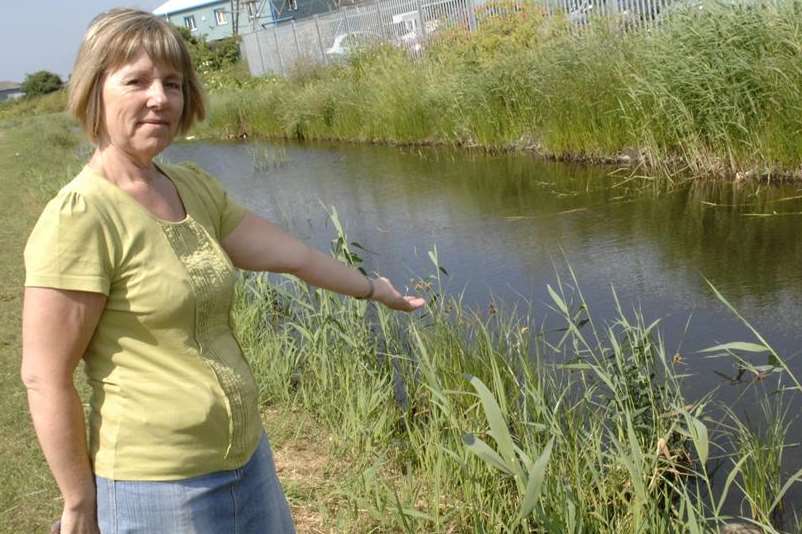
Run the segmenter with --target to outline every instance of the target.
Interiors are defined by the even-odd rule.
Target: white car
[[[411,11],[392,16],[392,24],[390,32],[394,35],[394,40],[396,44],[414,53],[420,53],[423,47],[424,33],[419,29],[420,21],[418,11]],[[425,31],[427,36],[437,31],[439,24],[439,20],[428,20],[424,22]]]

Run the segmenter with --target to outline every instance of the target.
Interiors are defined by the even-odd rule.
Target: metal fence
[[[511,3],[498,7],[482,0],[376,0],[371,4],[342,8],[333,12],[296,22],[280,23],[242,36],[242,51],[247,60],[251,74],[256,76],[268,73],[285,74],[298,61],[325,63],[340,61],[357,47],[383,41],[405,48],[414,55],[423,53],[426,41],[445,29],[456,25],[474,32],[484,19],[522,4]],[[560,14],[566,17],[570,27],[579,31],[597,17],[613,21],[624,30],[644,28],[656,24],[673,0],[535,0],[549,17]]]

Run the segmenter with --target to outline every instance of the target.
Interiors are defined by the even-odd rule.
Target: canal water
[[[615,319],[614,291],[627,313],[638,308],[649,322],[661,318],[660,332],[670,354],[681,354],[686,396],[693,402],[714,391],[715,398],[740,412],[759,418],[754,408],[763,391],[774,389],[775,378],[756,382],[748,373],[735,380],[737,372],[733,360],[708,358],[699,350],[728,341],[756,341],[745,325],[718,300],[706,282],[712,283],[789,363],[798,377],[802,377],[799,340],[802,303],[802,188],[798,185],[735,184],[705,181],[667,186],[612,169],[541,161],[525,154],[485,155],[452,150],[333,144],[193,144],[173,145],[164,156],[168,161],[193,161],[221,179],[232,196],[257,213],[283,225],[306,242],[328,251],[334,232],[325,208],[335,206],[350,238],[371,252],[362,253],[366,269],[387,275],[401,288],[434,272],[428,253],[435,245],[451,292],[464,292],[465,303],[484,310],[491,304],[529,309],[536,320],[549,322],[547,284],[568,280],[568,266],[572,267],[595,321]],[[802,454],[797,446],[786,450],[787,469],[802,467]],[[802,441],[801,425],[791,424],[789,443]],[[790,414],[795,418],[802,404],[802,393],[785,395],[797,399]],[[752,356],[752,364],[766,365],[766,356]]]

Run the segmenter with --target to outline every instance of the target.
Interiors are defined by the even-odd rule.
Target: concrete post
[[[342,8],[344,21],[345,30],[346,34],[351,32],[350,23],[347,13],[347,8],[343,7],[345,8]]]
[[[296,61],[301,57],[301,53],[297,34],[296,25],[296,21],[293,19],[291,22],[294,40],[296,52]]]
[[[285,74],[284,69],[283,61],[281,53],[279,41],[277,33],[277,25],[273,25],[274,31],[273,33],[276,52],[279,64],[279,74]]]
[[[422,39],[426,39],[426,32],[424,16],[422,9],[422,4],[421,0],[416,0],[416,8],[418,12],[418,18],[420,26],[420,30]]]
[[[258,75],[264,75],[266,72],[264,57],[264,53],[261,46],[260,39],[260,32],[256,32],[251,34],[255,40],[258,53],[260,59],[261,71]]]
[[[375,4],[380,35],[381,35],[383,39],[387,40],[387,32],[383,20],[383,18],[379,0],[376,0]]]
[[[468,14],[468,28],[470,32],[475,32],[477,29],[477,25],[474,0],[465,0],[467,8]]]
[[[324,64],[327,64],[328,62],[323,45],[320,31],[319,22],[319,17],[315,13],[314,18],[318,46],[320,52],[321,58]]]

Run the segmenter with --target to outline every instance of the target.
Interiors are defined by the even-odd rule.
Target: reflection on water
[[[366,268],[392,276],[401,285],[433,271],[426,252],[436,245],[453,290],[465,290],[465,301],[484,308],[492,296],[505,303],[531,305],[534,316],[544,316],[548,299],[545,287],[572,267],[596,318],[614,317],[613,287],[626,309],[641,308],[648,319],[662,318],[661,330],[669,351],[680,353],[688,374],[687,393],[693,401],[717,388],[716,397],[730,404],[749,405],[757,393],[725,378],[736,374],[731,361],[705,358],[697,351],[724,341],[753,340],[746,327],[720,304],[705,281],[712,282],[799,372],[797,323],[802,302],[802,193],[797,185],[742,185],[699,181],[658,193],[647,181],[627,180],[626,175],[608,176],[610,170],[545,162],[523,155],[487,156],[444,150],[338,145],[235,145],[191,144],[171,147],[166,157],[171,161],[193,160],[221,179],[232,195],[253,210],[284,225],[309,243],[327,250],[333,233],[322,205],[336,207],[350,237],[372,252],[365,254]],[[802,431],[794,424],[789,440],[800,441]]]
[[[734,185],[701,181],[657,195],[621,177],[605,177],[605,170],[537,161],[519,154],[492,157],[444,151],[355,146],[237,145],[192,144],[173,147],[167,157],[174,160],[192,159],[220,177],[234,196],[251,208],[290,227],[308,241],[326,247],[332,235],[321,204],[336,206],[352,237],[377,254],[367,256],[371,267],[406,278],[432,270],[424,252],[436,244],[457,288],[468,283],[469,295],[478,302],[486,301],[489,292],[506,297],[517,295],[536,301],[565,259],[576,269],[586,294],[597,294],[602,300],[612,284],[622,296],[637,299],[646,310],[661,316],[681,310],[720,309],[703,280],[708,277],[744,314],[770,327],[792,328],[800,299],[802,243],[797,227],[802,220],[802,196],[797,186]]]

